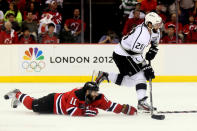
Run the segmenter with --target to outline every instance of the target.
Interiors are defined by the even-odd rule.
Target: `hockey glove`
[[[97,115],[98,114],[98,110],[97,109],[90,106],[86,107],[86,109],[84,113],[85,116],[91,116],[92,117]]]
[[[149,50],[146,54],[145,59],[146,57],[146,60],[150,61],[154,59],[158,51],[157,47],[153,46],[151,46]]]
[[[147,65],[143,68],[144,74],[146,78],[147,81],[149,81],[149,79],[154,79],[155,78],[154,71],[151,66],[152,65],[147,64],[149,65]]]
[[[137,111],[135,107],[129,106],[128,104],[124,104],[122,105],[123,107],[121,112],[127,115],[132,115],[137,114]]]

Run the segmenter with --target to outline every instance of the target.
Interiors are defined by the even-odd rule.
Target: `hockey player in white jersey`
[[[99,71],[98,75],[96,79],[97,83],[99,84],[104,80],[109,80],[117,85],[130,87],[135,86],[136,88],[138,103],[138,110],[142,110],[149,111],[151,110],[151,106],[146,102],[147,98],[146,93],[147,87],[146,80],[153,79],[155,78],[154,72],[152,67],[151,66],[146,60],[150,61],[153,60],[158,51],[157,47],[160,39],[160,32],[159,28],[160,28],[162,24],[162,20],[160,16],[153,12],[149,12],[145,17],[145,21],[141,24],[136,27],[127,35],[122,38],[121,42],[117,45],[115,49],[114,48],[113,57],[114,61],[118,68],[120,73],[118,74],[114,73],[110,73]],[[143,58],[143,54],[144,48],[148,46],[150,43],[151,45],[150,50],[146,53],[145,57],[146,59]],[[156,110],[156,108],[153,109]]]

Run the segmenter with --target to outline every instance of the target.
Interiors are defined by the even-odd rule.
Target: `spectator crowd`
[[[163,26],[161,29],[162,33],[162,37],[160,43],[195,43],[197,42],[197,0],[178,0],[178,4],[176,7],[176,0],[122,0],[122,5],[121,3],[120,9],[123,10],[123,15],[122,19],[124,23],[122,23],[124,26],[122,33],[123,36],[130,32],[133,28],[142,23],[144,19],[146,14],[153,11],[159,14],[160,16],[163,20]]]
[[[73,9],[73,17],[63,21],[63,17],[62,13],[63,7],[63,0],[0,0],[0,44],[21,44],[42,43],[47,44],[70,43],[80,43],[81,41],[82,26],[83,24],[84,32],[86,31],[86,23],[82,24],[80,16],[80,9],[77,8]],[[163,27],[161,28],[162,34],[161,43],[176,43],[178,40],[178,43],[197,43],[197,0],[178,0],[178,5],[176,6],[176,0],[120,0],[120,4],[118,9],[121,13],[120,25],[122,32],[116,32],[112,29],[108,29],[108,31],[99,38],[98,43],[118,43],[121,37],[128,34],[132,29],[143,22],[146,14],[152,11],[156,12],[162,17],[163,21]]]
[[[3,44],[21,44],[42,43],[47,44],[68,43],[80,43],[81,41],[80,37],[81,33],[81,27],[82,23],[80,17],[80,10],[76,8],[73,11],[73,17],[62,22],[62,14],[63,0],[0,0],[0,43]],[[85,29],[86,24],[83,24]]]

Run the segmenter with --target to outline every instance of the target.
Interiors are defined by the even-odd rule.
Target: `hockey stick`
[[[158,113],[163,114],[172,114],[175,113],[173,114],[178,113],[197,113],[197,110],[191,110],[187,111],[158,111]]]
[[[180,114],[183,113],[181,114],[188,113],[197,113],[197,110],[190,110],[186,111],[157,111],[157,113],[162,114]],[[146,113],[151,113],[149,112],[143,112]]]
[[[94,69],[93,71],[91,81],[93,82],[94,81],[95,71]]]
[[[150,96],[151,110],[151,118],[159,120],[164,120],[165,119],[165,115],[159,115],[153,114],[153,107],[154,109],[153,104],[152,91],[152,80],[150,77],[149,82],[150,92]],[[151,62],[149,61],[150,66],[151,64]]]
[[[96,84],[99,85],[98,82],[97,78],[96,77],[95,79],[96,75],[99,75],[95,73],[98,73],[94,70],[93,69],[92,76],[92,80],[90,81],[98,83]]]

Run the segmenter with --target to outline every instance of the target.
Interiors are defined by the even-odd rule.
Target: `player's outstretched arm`
[[[123,105],[113,102],[112,102],[106,98],[103,94],[100,94],[100,99],[96,100],[93,104],[92,102],[92,105],[98,108],[109,112],[113,112],[119,114],[117,113],[122,113],[128,115],[133,115],[137,113],[137,111],[135,107],[130,106],[127,104],[123,104]]]

